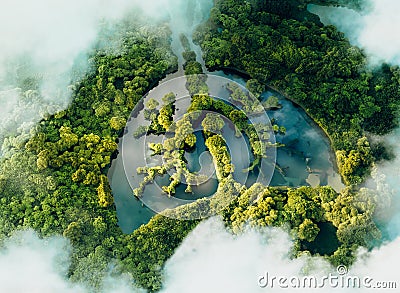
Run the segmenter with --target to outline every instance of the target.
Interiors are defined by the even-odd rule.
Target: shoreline
[[[305,115],[304,116],[307,120],[313,123],[318,126],[317,128],[323,136],[327,138],[329,143],[329,149],[330,159],[333,165],[334,170],[338,173],[341,179],[341,183],[345,186],[343,179],[340,173],[337,160],[336,153],[336,149],[334,148],[333,141],[331,137],[325,128],[321,126],[318,122],[314,120],[312,116],[310,115],[305,107],[297,101],[292,98],[288,94],[283,91],[276,88],[268,84],[266,84],[267,89],[269,89],[279,94],[285,98],[290,101],[296,106],[302,109]],[[243,78],[247,79],[251,79],[251,76],[246,71],[232,67],[221,67],[213,69],[214,71],[220,70],[227,73],[235,74]],[[211,73],[213,72],[208,72]]]
[[[268,88],[275,92],[276,92],[284,97],[290,101],[296,106],[302,109],[305,115],[303,116],[309,121],[310,121],[318,126],[318,130],[323,136],[327,138],[329,142],[330,154],[335,159],[332,162],[336,171],[337,171],[339,175],[339,169],[337,163],[336,153],[336,149],[334,148],[332,139],[328,133],[325,128],[322,127],[319,123],[314,120],[312,116],[308,113],[305,107],[283,92],[273,87],[274,86],[267,85]]]
[[[343,179],[339,171],[336,155],[336,150],[334,149],[332,139],[325,129],[318,123],[314,120],[312,116],[308,113],[305,107],[296,101],[284,92],[266,83],[266,89],[277,93],[292,103],[295,107],[299,107],[302,111],[301,114],[307,121],[312,123],[316,125],[316,131],[320,132],[328,141],[329,147],[329,159],[332,163],[333,169],[340,177],[340,182],[345,186]],[[108,178],[110,185],[112,184],[112,175],[114,174],[116,161],[118,157],[122,142],[125,131],[118,138],[118,149],[115,154],[111,158],[109,166],[106,167],[106,175]],[[237,75],[246,80],[251,79],[251,77],[246,71],[242,70],[232,67],[222,67],[220,68],[215,68],[211,71],[207,70],[206,74],[211,74],[219,70],[223,71],[224,73],[233,74]],[[146,96],[151,89],[163,82],[169,79],[170,76],[175,75],[181,73],[175,68],[171,68],[159,79],[154,81],[150,86],[149,84],[149,89],[144,96]]]

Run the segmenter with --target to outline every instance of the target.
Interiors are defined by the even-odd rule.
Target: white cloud
[[[76,293],[83,292],[82,288],[72,285],[67,282],[65,277],[69,264],[69,246],[67,241],[60,237],[56,237],[41,241],[33,231],[25,231],[17,234],[6,241],[5,249],[0,252],[0,292],[45,292]]]
[[[363,22],[363,18],[361,14],[351,9],[343,7],[334,7],[314,5],[308,5],[308,10],[312,13],[317,14],[320,18],[321,22],[327,25],[330,24],[336,26],[338,30],[344,32],[351,42],[351,43],[359,45],[358,38],[362,30]]]
[[[271,289],[271,277],[288,277],[287,286],[291,277],[295,277],[302,281],[305,271],[307,276],[316,276],[320,285],[322,276],[329,276],[329,272],[337,275],[334,269],[324,260],[320,257],[303,256],[293,260],[289,256],[292,245],[288,234],[277,228],[266,228],[261,231],[248,230],[243,234],[234,236],[226,230],[221,220],[214,218],[203,222],[196,228],[189,235],[171,258],[167,261],[165,269],[165,281],[163,293],[178,292],[228,292],[232,293],[251,292],[331,292],[333,289],[326,284],[325,288],[315,289],[304,288],[298,289],[288,288],[284,289],[280,288],[275,279],[275,287]],[[370,277],[373,281],[367,284],[373,285],[375,281],[396,281],[400,287],[400,281],[395,266],[400,260],[400,255],[396,252],[400,239],[396,241],[367,253],[360,254],[359,260],[351,267],[347,276],[358,276],[362,283],[365,277]],[[334,288],[334,292],[371,292],[371,289],[364,288],[358,289],[339,288]],[[258,285],[259,276],[265,276],[268,271],[270,283],[264,289]],[[389,258],[392,265],[388,265]]]
[[[81,285],[70,282],[67,277],[67,273],[70,265],[70,257],[71,247],[68,240],[61,236],[55,236],[50,238],[40,239],[34,231],[30,230],[19,231],[5,241],[4,247],[0,248],[0,292],[15,293],[21,293],[25,292],[36,293],[81,293],[92,292],[92,290]],[[145,292],[144,290],[140,290],[133,287],[132,279],[128,274],[124,275],[112,275],[106,272],[102,284],[104,285],[101,292],[110,293],[134,293]]]
[[[166,279],[164,292],[228,292],[232,293],[241,292],[264,292],[269,290],[258,285],[258,278],[268,272],[272,275],[279,276],[298,276],[303,268],[307,263],[308,257],[291,260],[289,256],[292,243],[288,235],[280,229],[273,228],[265,229],[262,233],[250,230],[241,235],[235,236],[226,230],[222,222],[217,217],[203,222],[188,236],[167,263],[165,269]],[[315,264],[327,272],[330,265],[320,259],[315,258]]]
[[[134,6],[134,2],[126,0],[109,1],[99,0],[89,0],[85,1],[71,0],[52,1],[48,0],[39,0],[35,1],[21,0],[11,1],[7,0],[2,2],[0,13],[0,34],[2,41],[0,49],[0,142],[7,135],[16,133],[18,127],[24,124],[28,130],[47,113],[52,114],[67,107],[70,101],[71,91],[67,88],[72,79],[80,77],[74,76],[73,67],[74,63],[80,58],[85,59],[88,51],[96,39],[100,28],[99,24],[100,20],[114,21],[119,19]],[[20,90],[22,79],[33,78],[40,80],[37,93],[24,93]],[[86,62],[82,62],[79,71],[87,72]],[[33,89],[28,87],[23,90]]]
[[[353,275],[357,275],[363,278],[368,278],[372,280],[370,284],[375,286],[376,282],[397,282],[397,289],[400,288],[400,278],[398,272],[398,264],[400,261],[400,255],[398,251],[400,244],[400,238],[395,239],[395,240],[375,249],[370,252],[364,252],[359,255],[357,261],[350,269],[349,274]],[[370,289],[365,289],[366,292],[370,292]]]
[[[398,64],[400,64],[400,39],[398,36],[398,31],[400,28],[400,20],[398,13],[400,10],[400,2],[395,0],[373,0],[373,10],[364,17],[364,26],[359,38],[359,41],[361,45],[366,47],[368,52],[373,55],[388,61]]]
[[[69,104],[70,95],[65,89],[69,83],[73,61],[88,51],[95,40],[99,30],[98,24],[101,19],[117,20],[134,7],[145,9],[149,16],[164,16],[164,7],[175,2],[166,0],[148,1],[63,0],[55,2],[48,0],[17,0],[4,2],[0,13],[0,34],[2,38],[0,49],[0,125],[0,137],[26,123],[39,121],[41,112],[53,112],[48,106],[53,105],[63,108]],[[292,244],[288,235],[278,229],[266,229],[261,232],[250,230],[241,235],[234,236],[227,232],[220,220],[211,219],[200,224],[186,239],[167,263],[165,269],[166,279],[164,292],[266,292],[271,290],[260,288],[257,283],[259,276],[267,272],[279,276],[300,276],[303,268],[307,266],[312,274],[325,274],[333,269],[321,258],[307,257],[291,260],[288,256]],[[83,288],[67,282],[66,273],[69,263],[68,243],[61,236],[40,241],[33,232],[24,232],[6,241],[6,250],[0,251],[0,292],[84,292]],[[400,3],[394,0],[375,0],[374,11],[360,17],[358,30],[354,25],[354,15],[344,15],[343,11],[331,18],[332,23],[337,22],[339,27],[374,56],[390,61],[400,63],[400,40],[397,36],[397,31],[400,27],[400,18],[396,16]],[[350,273],[382,280],[396,281],[400,284],[395,266],[400,260],[400,255],[397,251],[400,239],[396,240],[363,255],[351,269]],[[46,76],[40,87],[44,101],[38,97],[28,97],[28,102],[22,101],[14,87],[16,77],[24,66],[31,71],[25,74]],[[109,291],[127,292],[131,290],[124,280],[107,279],[105,284],[110,284]]]
[[[160,292],[167,293],[228,292],[233,293],[252,292],[333,292],[326,281],[325,287],[319,289],[301,288],[291,289],[290,278],[294,277],[303,283],[303,275],[314,276],[320,285],[322,276],[327,276],[331,273],[337,275],[334,268],[320,257],[303,256],[296,259],[289,258],[293,243],[287,233],[278,228],[265,228],[259,231],[250,229],[239,235],[233,235],[228,232],[219,218],[212,218],[201,223],[191,232],[174,254],[166,263],[164,289]],[[87,293],[88,289],[68,281],[67,272],[70,262],[70,244],[61,235],[40,240],[32,230],[17,233],[6,241],[4,246],[0,251],[0,292],[36,292]],[[367,276],[370,285],[374,285],[376,281],[395,282],[400,286],[400,280],[395,266],[400,260],[400,256],[397,252],[400,242],[400,238],[370,252],[361,252],[357,262],[351,267],[347,276],[358,276],[362,283]],[[106,275],[103,281],[104,287],[102,292],[132,292],[145,292],[132,287],[132,279],[127,275]],[[286,277],[289,288],[281,289],[277,279],[272,281],[273,277]],[[343,289],[335,288],[335,292],[371,292],[371,289]],[[269,280],[266,287],[259,287],[259,281],[264,282],[267,271]]]
[[[375,64],[383,60],[387,62],[391,62],[396,64],[400,64],[400,39],[397,34],[400,28],[400,19],[397,14],[400,10],[400,2],[396,0],[370,0],[368,11],[364,11],[360,14],[352,10],[346,8],[326,7],[312,5],[308,6],[310,11],[319,15],[324,23],[336,25],[342,31],[343,31],[353,44],[357,45],[365,49],[367,53],[371,56],[371,62]]]
[[[197,16],[185,13],[189,1],[181,0],[156,0],[152,1],[132,0],[61,0],[57,1],[47,0],[3,0],[0,11],[0,34],[1,38],[0,57],[0,145],[5,136],[23,133],[27,137],[32,126],[39,121],[48,113],[53,114],[66,108],[70,104],[71,91],[68,87],[72,80],[79,80],[88,70],[87,61],[87,55],[100,33],[100,23],[116,23],[128,14],[136,13],[135,20],[143,19],[148,22],[155,22],[162,20],[172,19],[172,28],[186,31],[190,27],[186,23]],[[29,97],[18,89],[21,85],[21,81],[31,77],[39,81],[38,94],[28,93]],[[211,5],[211,0],[195,2],[204,9]],[[17,129],[23,124],[23,129]]]
[[[89,69],[86,61],[88,53],[97,39],[101,29],[100,22],[116,23],[129,13],[136,13],[142,15],[141,10],[147,14],[147,20],[167,15],[164,9],[166,5],[175,6],[175,1],[160,0],[154,1],[126,0],[62,0],[58,1],[44,0],[6,0],[2,2],[0,13],[0,33],[1,39],[0,56],[0,144],[5,136],[23,133],[29,135],[29,129],[48,113],[52,114],[66,108],[69,104],[72,91],[68,87],[72,80],[79,80]],[[23,80],[33,78],[39,81],[39,87],[37,92],[23,92],[33,87],[20,88]],[[21,125],[25,125],[23,129],[18,129]]]
[[[385,145],[392,151],[395,157],[393,160],[384,162],[377,165],[376,169],[373,173],[373,178],[367,183],[376,186],[378,192],[377,205],[378,220],[385,223],[383,228],[385,229],[384,233],[388,239],[393,240],[400,236],[400,187],[398,183],[400,176],[400,129],[398,128],[384,138]]]
[[[370,0],[368,9],[361,14],[347,8],[327,7],[313,5],[309,5],[308,10],[319,15],[323,23],[336,25],[339,30],[344,32],[351,42],[356,45],[364,48],[370,59],[371,64],[378,64],[384,61],[394,64],[400,65],[400,39],[397,34],[400,29],[400,17],[398,16],[400,9],[400,1],[394,0]],[[400,175],[400,153],[399,142],[400,132],[397,130],[386,137],[386,145],[391,145],[397,158],[393,161],[384,163],[378,166],[375,180],[378,184],[379,200],[378,202],[379,216],[387,222],[386,234],[390,239],[394,239],[400,235],[400,189],[398,183],[398,179]]]

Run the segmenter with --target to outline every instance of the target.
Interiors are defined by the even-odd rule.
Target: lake
[[[308,186],[329,185],[338,191],[343,187],[340,177],[336,170],[334,155],[331,150],[328,139],[318,125],[312,121],[302,109],[278,93],[271,91],[265,91],[261,97],[262,101],[273,95],[279,98],[281,109],[265,112],[270,119],[275,119],[278,125],[283,126],[287,129],[286,136],[276,135],[277,142],[284,144],[284,147],[280,147],[272,157],[276,160],[276,167],[265,172],[271,175],[263,180],[273,186]],[[142,202],[134,197],[131,186],[139,183],[142,177],[137,175],[135,170],[137,166],[144,166],[143,162],[155,165],[160,163],[155,157],[146,162],[144,154],[149,155],[146,146],[147,141],[143,139],[141,143],[135,143],[134,149],[123,157],[121,145],[132,146],[133,138],[131,130],[135,125],[145,123],[143,117],[137,112],[134,117],[128,121],[128,129],[120,141],[120,151],[116,159],[112,163],[108,176],[114,197],[118,219],[118,224],[124,233],[130,233],[142,225],[147,223],[155,213]],[[198,60],[207,74],[211,74],[232,80],[243,86],[247,83],[244,78],[238,75],[221,71],[210,73],[206,70],[200,47],[193,43],[191,35],[197,25],[207,19],[213,1],[198,2],[190,0],[185,11],[179,19],[171,14],[172,50],[178,57],[178,71],[169,75],[161,81],[160,85],[151,90],[149,95],[160,97],[168,92],[163,92],[163,86],[170,81],[183,75],[183,64],[182,53],[184,49],[178,37],[183,34],[188,38],[191,48],[196,54]],[[156,186],[150,185],[146,187],[146,193],[151,196],[146,197],[147,203],[157,210],[163,210],[163,208],[176,206],[190,199],[194,199],[207,195],[212,195],[217,186],[211,157],[202,145],[200,134],[196,133],[199,145],[194,151],[185,155],[189,168],[194,171],[205,170],[212,175],[206,183],[194,188],[194,195],[186,194],[184,186],[178,186],[176,195],[171,203],[167,196],[159,197],[160,191]],[[244,139],[235,138],[232,131],[224,134],[234,163],[237,167],[234,174],[236,180],[248,185],[257,179],[258,173],[250,173],[247,182],[243,176],[240,169],[247,167],[252,158],[248,150],[248,142]],[[172,90],[180,97],[187,95],[187,91],[184,84],[180,83],[173,86]],[[175,117],[182,116],[185,112],[185,105],[191,99],[182,100]],[[214,87],[215,96],[225,95],[221,88]],[[168,175],[157,179],[158,183],[168,183]]]
[[[276,158],[277,167],[273,172],[270,182],[270,186],[291,186],[289,187],[328,185],[339,191],[343,186],[341,179],[335,168],[334,157],[329,144],[329,140],[316,123],[312,121],[302,109],[278,93],[271,91],[266,91],[261,96],[263,101],[272,95],[278,97],[281,108],[276,110],[268,110],[267,113],[270,119],[274,119],[278,125],[283,126],[287,129],[286,135],[276,135],[276,141],[286,145],[277,149]],[[144,139],[140,144],[135,143],[134,151],[130,151],[128,159],[123,162],[121,152],[113,162],[108,175],[113,193],[120,227],[126,233],[130,233],[143,224],[147,223],[155,213],[133,196],[132,189],[128,181],[127,176],[132,185],[137,184],[142,179],[135,172],[137,166],[143,166],[145,149]],[[232,132],[227,132],[227,139],[230,151],[236,153],[232,155],[234,163],[240,165],[239,171],[251,161],[250,155],[242,156],[250,151],[244,141],[236,138]],[[193,152],[188,153],[184,156],[188,161],[189,167],[196,171],[203,167],[209,168],[212,161],[205,150],[201,135],[196,133],[199,145]],[[183,186],[178,187],[176,196],[177,200],[176,205],[183,204],[178,200],[199,199],[199,194],[210,195],[215,191],[218,183],[214,177],[205,185],[194,191],[194,197],[185,193]],[[155,196],[147,202],[152,206],[157,204],[157,209],[163,210],[170,200],[165,196],[165,202],[159,202],[159,196],[160,192],[157,186],[148,185],[146,189],[149,194]],[[217,72],[216,75],[233,80],[241,84],[245,84],[245,80],[237,75]],[[120,150],[122,144],[130,145],[133,141],[132,130],[126,132],[120,143]],[[161,95],[163,84],[149,92],[150,97]],[[185,106],[180,104],[176,115],[180,117],[185,111]],[[139,114],[127,123],[144,123],[143,119],[138,121]],[[184,95],[182,85],[178,85],[174,90]],[[125,177],[124,162],[129,168]],[[159,180],[168,183],[168,176]],[[239,178],[241,172],[237,172]],[[136,128],[131,125],[130,129]]]

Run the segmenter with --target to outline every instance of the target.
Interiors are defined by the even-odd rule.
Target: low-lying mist
[[[397,12],[400,11],[400,2],[395,0],[369,0],[368,10],[357,12],[346,8],[326,7],[311,5],[308,8],[310,11],[319,15],[323,23],[334,25],[347,36],[352,43],[364,49],[372,66],[387,62],[393,65],[400,65],[400,39],[397,32],[400,28],[400,19]],[[386,144],[394,153],[396,157],[395,161],[384,162],[377,165],[375,177],[372,181],[378,184],[379,201],[381,214],[385,214],[386,227],[384,227],[386,236],[390,239],[393,239],[400,235],[400,190],[398,184],[398,179],[400,176],[400,171],[399,167],[400,161],[400,132],[398,129],[385,137]]]
[[[381,222],[381,229],[383,229],[383,234],[387,240],[393,240],[400,236],[400,187],[398,183],[400,176],[400,129],[397,129],[383,139],[388,148],[392,151],[395,158],[389,161],[385,161],[378,164],[373,172],[373,178],[368,181],[367,183],[377,187],[378,194],[377,211],[379,216],[377,220]]]
[[[298,292],[332,292],[332,288],[327,282],[323,288],[314,289],[306,288],[281,288],[276,280],[272,288],[271,277],[297,278],[301,281],[304,276],[314,276],[319,280],[330,273],[338,277],[337,270],[321,257],[305,255],[294,260],[290,257],[293,244],[289,235],[280,228],[247,229],[243,234],[233,235],[225,228],[221,219],[216,217],[202,222],[190,233],[175,253],[167,262],[164,271],[166,277],[162,293],[199,292],[228,292],[232,293],[253,292],[290,292],[294,290]],[[68,241],[60,236],[41,239],[32,231],[18,232],[7,240],[0,252],[0,292],[80,292],[84,293],[92,292],[93,288],[86,288],[81,284],[72,283],[67,278],[67,270],[70,262],[69,253],[71,249]],[[372,286],[376,282],[399,282],[396,265],[400,260],[397,250],[400,243],[400,237],[392,242],[369,252],[360,250],[358,260],[349,270],[347,276],[358,277],[361,281],[367,277]],[[124,276],[113,276],[105,274],[102,281],[103,287],[101,292],[126,292],[137,293],[146,291],[134,287],[134,279]],[[334,292],[371,292],[371,288],[366,288],[362,285],[358,288],[343,288],[339,285]],[[264,279],[260,280],[268,272],[269,283]]]
[[[158,0],[154,1],[126,0],[89,0],[85,1],[65,0],[58,1],[42,0],[33,1],[25,0],[8,1],[2,5],[0,12],[0,33],[2,40],[0,51],[0,146],[6,137],[19,135],[19,139],[9,141],[8,144],[16,144],[26,139],[31,135],[30,131],[36,123],[48,115],[64,110],[71,102],[71,97],[73,90],[72,84],[80,81],[91,69],[88,63],[89,54],[102,34],[102,27],[106,28],[107,34],[112,35],[112,27],[125,17],[130,16],[140,23],[140,18],[153,24],[162,21],[172,20],[170,26],[172,30],[186,30],[191,27],[183,20],[189,2],[181,0]],[[3,145],[3,154],[7,147]],[[205,4],[211,1],[200,1]],[[190,19],[192,15],[185,18]]]
[[[200,224],[186,239],[166,264],[165,271],[166,276],[165,289],[161,292],[228,292],[232,293],[251,292],[350,292],[372,292],[362,285],[357,289],[338,286],[334,289],[327,284],[322,288],[313,289],[307,288],[280,288],[275,280],[275,286],[271,289],[271,281],[264,289],[258,285],[259,277],[265,276],[268,271],[269,277],[297,277],[301,279],[305,275],[318,277],[317,279],[330,273],[337,275],[336,269],[321,257],[305,255],[296,259],[290,259],[290,251],[293,245],[288,234],[279,228],[266,228],[258,231],[250,229],[240,235],[233,235],[226,230],[222,221],[217,218],[212,218]],[[400,237],[393,242],[368,252],[360,250],[358,259],[354,265],[348,269],[348,276],[355,276],[362,280],[368,278],[372,279],[371,286],[376,281],[399,281],[396,265],[400,259],[397,249],[400,242]]]
[[[340,7],[328,7],[312,5],[307,6],[309,11],[319,15],[323,23],[327,24],[331,24],[335,26],[346,35],[353,44],[363,48],[370,58],[371,64],[380,64],[382,61],[394,64],[400,64],[400,39],[398,36],[398,31],[400,28],[400,19],[397,14],[400,10],[400,2],[396,0],[365,0],[368,4],[364,11],[357,12],[348,8]]]
[[[61,236],[55,236],[50,238],[40,239],[34,231],[30,230],[17,232],[5,241],[4,245],[0,250],[0,292],[34,292],[80,293],[93,292],[93,288],[86,288],[81,284],[74,284],[67,279],[67,274],[70,261],[70,255],[71,247],[67,239]],[[103,287],[102,292],[126,293],[131,292],[139,293],[144,291],[134,287],[132,279],[126,276],[122,276],[112,277],[111,274],[105,274],[102,281]]]
[[[89,69],[87,61],[89,51],[95,42],[100,30],[100,21],[116,21],[122,18],[127,11],[133,7],[132,2],[123,0],[112,1],[89,0],[84,2],[75,0],[69,1],[64,0],[55,2],[47,0],[30,1],[26,0],[4,2],[0,11],[0,34],[2,38],[0,50],[0,142],[7,136],[19,134],[28,135],[33,125],[48,114],[53,114],[66,108],[71,101],[72,90],[69,86],[75,81],[79,81]]]

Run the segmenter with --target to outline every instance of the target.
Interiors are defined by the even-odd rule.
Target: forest
[[[274,14],[248,2],[230,1],[216,1],[209,20],[193,35],[202,47],[207,66],[212,70],[221,69],[234,69],[246,72],[254,79],[275,89],[299,104],[327,133],[337,154],[340,172],[347,185],[359,185],[368,174],[373,162],[390,157],[389,153],[382,148],[379,143],[371,144],[370,136],[387,134],[399,125],[397,121],[400,72],[398,67],[384,64],[379,68],[370,69],[367,65],[366,55],[359,48],[352,46],[342,33],[332,26],[324,26],[308,19],[296,20],[282,13]]]
[[[363,188],[362,184],[375,162],[390,158],[390,154],[380,143],[369,139],[373,135],[386,134],[397,126],[399,99],[400,68],[387,64],[375,69],[366,67],[366,57],[362,50],[351,45],[341,32],[307,17],[304,8],[305,1],[297,2],[298,14],[286,13],[293,1],[281,1],[288,5],[259,5],[260,1],[216,0],[208,21],[195,32],[194,38],[202,47],[208,70],[231,69],[244,71],[250,76],[253,84],[267,84],[302,106],[330,137],[341,175],[347,186],[340,194],[329,187],[310,188],[267,187],[256,184],[248,188],[234,182],[222,165],[218,166],[224,179],[220,182],[215,199],[195,202],[217,210],[224,197],[235,198],[220,214],[228,228],[234,233],[240,233],[246,222],[255,227],[284,226],[297,241],[293,257],[303,254],[320,254],[334,264],[352,264],[358,246],[370,247],[380,241],[381,234],[374,221],[376,192]],[[148,27],[146,33],[134,24],[127,24],[120,33],[124,49],[115,54],[100,49],[92,52],[91,61],[95,70],[74,86],[74,100],[67,110],[45,118],[32,131],[32,137],[25,141],[17,137],[8,139],[0,167],[0,237],[2,241],[16,230],[33,228],[43,237],[61,234],[69,239],[73,247],[71,265],[67,276],[74,282],[81,283],[95,291],[101,290],[101,279],[109,269],[109,264],[114,262],[113,273],[129,272],[137,285],[155,293],[162,288],[162,267],[185,237],[200,222],[175,220],[159,214],[128,236],[118,227],[115,207],[107,176],[107,172],[118,151],[118,142],[131,111],[142,96],[168,74],[177,70],[177,57],[173,55],[170,45],[170,30],[165,27]],[[160,133],[170,126],[173,107],[167,97],[158,114],[155,103],[146,105],[149,119],[155,120],[150,130],[142,128],[138,135],[151,131]],[[192,106],[198,108],[205,100],[209,109],[219,109],[236,122],[240,130],[250,133],[255,130],[246,124],[240,112],[210,99],[207,95],[193,97]],[[211,152],[222,157],[223,162],[229,161],[227,152],[221,152],[223,143],[218,136],[210,136],[207,143]],[[186,74],[199,73],[200,69],[188,50],[184,56],[186,60]],[[255,142],[251,145],[255,155],[264,155],[260,144]],[[188,213],[187,207],[183,206],[169,213]],[[183,141],[188,148],[194,143],[193,138]],[[324,239],[330,239],[330,245],[322,250]],[[164,151],[166,146],[154,146],[155,151]],[[173,182],[165,191],[172,194],[174,186]],[[270,107],[278,107],[275,102],[270,100]]]
[[[169,44],[169,30],[165,27],[150,27],[146,35],[139,31],[139,27],[133,23],[127,24],[120,33],[123,40],[123,51],[117,55],[109,55],[106,50],[96,50],[91,58],[96,70],[76,85],[73,102],[67,110],[48,117],[32,130],[33,136],[26,142],[17,138],[8,141],[8,148],[6,156],[1,163],[0,180],[1,205],[0,210],[0,230],[1,240],[10,235],[13,231],[30,227],[39,232],[42,237],[61,234],[68,238],[73,246],[72,263],[69,269],[69,276],[72,281],[81,282],[90,288],[100,289],[103,275],[107,272],[110,262],[114,259],[126,260],[130,249],[138,249],[136,244],[132,246],[132,235],[124,235],[118,227],[116,213],[110,186],[106,175],[112,159],[116,156],[118,138],[122,133],[131,110],[146,92],[159,80],[169,72],[176,70],[176,57],[172,54]],[[136,279],[139,284],[149,287],[140,279],[151,280],[140,266],[130,264],[131,259],[122,263],[127,271],[140,271]],[[175,242],[169,241],[171,249],[179,244],[182,236]],[[182,222],[183,228],[191,224]],[[166,233],[156,229],[155,233]],[[171,225],[165,222],[164,226]],[[157,229],[162,229],[160,224]]]

